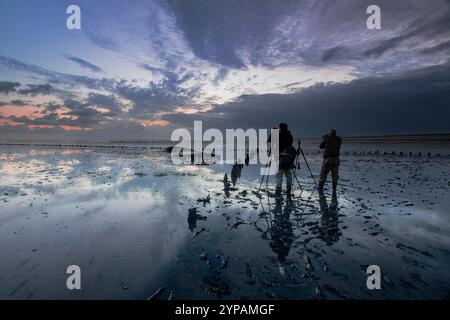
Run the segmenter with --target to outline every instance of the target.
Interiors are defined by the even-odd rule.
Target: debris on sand
[[[171,291],[169,296],[168,300],[176,300],[176,296],[174,291]]]
[[[194,230],[197,226],[197,221],[200,220],[205,220],[208,218],[205,216],[203,216],[199,214],[197,214],[197,208],[192,208],[188,209],[188,223],[189,229],[193,232]],[[200,233],[201,232],[205,230],[205,228],[202,228],[202,230],[198,231],[194,234],[194,237]]]
[[[205,253],[200,254],[200,256],[199,256],[201,260],[205,261],[208,266],[211,267],[211,261],[209,259],[207,252],[203,252]]]
[[[318,299],[323,299],[324,297],[323,293],[319,286],[317,284],[315,288],[315,293],[316,297],[320,298]]]
[[[250,262],[248,260],[245,264],[246,270],[246,274],[248,277],[248,281],[247,279],[248,284],[253,285],[256,281],[255,277],[252,271]]]
[[[197,231],[197,232],[194,233],[193,237],[195,237],[201,233],[207,230],[205,229],[207,228],[202,228],[202,229]]]
[[[203,280],[209,290],[216,294],[218,298],[222,298],[225,295],[230,294],[229,284],[225,282],[222,278],[218,277],[209,277]]]
[[[205,260],[204,261],[208,260],[208,257],[207,252],[203,252],[205,253],[200,254],[200,256],[199,256],[201,260]]]
[[[135,172],[135,176],[141,177],[141,178],[147,175],[146,173],[140,172]]]
[[[155,177],[163,177],[168,175],[168,173],[164,172],[157,172],[152,175]]]
[[[165,288],[164,287],[160,287],[160,288],[156,290],[154,294],[150,296],[147,300],[154,300],[163,292]]]
[[[224,182],[224,188],[228,188],[227,189],[231,186],[231,183],[230,183],[226,172],[224,175],[223,184]]]
[[[310,259],[308,255],[306,253],[304,256],[305,266],[306,264],[306,270],[312,270],[312,267]]]
[[[208,196],[205,198],[203,198],[197,199],[197,203],[203,203],[203,206],[207,205],[206,204],[206,203],[210,204],[210,198],[211,200],[209,193]]]
[[[224,258],[223,256],[217,255],[216,254],[216,259],[217,257],[220,261],[220,264],[217,269],[222,269],[226,267],[228,263]]]
[[[205,216],[203,216],[199,214],[197,214],[197,208],[193,207],[195,208],[192,208],[188,209],[188,220],[205,220],[208,218]]]

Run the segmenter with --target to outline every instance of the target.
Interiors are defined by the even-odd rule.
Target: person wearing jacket
[[[318,188],[320,193],[323,193],[323,188],[329,172],[331,171],[333,193],[336,192],[339,176],[340,154],[340,150],[342,142],[342,138],[336,135],[336,129],[331,129],[328,134],[322,137],[322,141],[319,146],[320,149],[324,149],[323,158],[322,168],[321,169]]]

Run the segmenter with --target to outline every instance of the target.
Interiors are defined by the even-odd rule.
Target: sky
[[[286,121],[295,137],[317,137],[334,127],[343,136],[430,133],[450,133],[450,0],[349,1],[313,0],[136,0],[132,1],[106,0],[48,0],[44,1],[0,0],[0,140],[10,139],[153,140],[168,139],[175,128],[192,128],[194,120],[202,120],[204,128],[269,128]],[[73,3],[81,8],[81,30],[69,30],[66,26],[66,8]],[[381,30],[371,30],[366,27],[367,7],[376,3],[381,9]]]

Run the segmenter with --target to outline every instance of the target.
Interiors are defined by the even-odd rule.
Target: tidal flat
[[[347,143],[341,157],[340,180],[336,201],[332,201],[329,188],[320,199],[303,159],[297,173],[293,197],[274,198],[274,177],[265,180],[260,191],[260,166],[204,165],[173,165],[166,151],[90,147],[78,148],[55,146],[0,146],[0,299],[167,299],[171,296],[182,299],[450,299],[450,153],[448,144],[393,143]],[[315,178],[319,175],[321,158],[316,145],[307,145],[303,148]],[[368,265],[378,265],[381,270],[381,290],[368,290],[366,269]],[[81,270],[81,290],[68,290],[66,268],[77,264]]]

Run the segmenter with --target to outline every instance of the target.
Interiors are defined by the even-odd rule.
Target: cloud
[[[0,101],[0,107],[3,106],[11,105],[14,106],[25,106],[30,103],[30,102],[19,99],[14,99],[16,100],[11,100],[10,102],[2,101]]]
[[[207,112],[192,114],[171,113],[161,118],[180,126],[191,126],[194,120],[203,120],[204,127],[231,128],[269,128],[280,122],[287,122],[297,136],[319,136],[330,128],[335,127],[344,135],[365,135],[398,134],[433,132],[450,132],[450,110],[448,106],[450,102],[450,64],[429,67],[403,73],[399,75],[393,74],[388,76],[359,79],[346,84],[318,85],[290,94],[245,95],[234,101],[218,106]]]
[[[367,57],[379,57],[389,50],[397,48],[405,41],[415,38],[424,41],[443,37],[444,39],[450,35],[450,11],[448,6],[438,17],[426,20],[424,22],[414,21],[412,25],[407,28],[405,32],[397,36],[388,39],[381,42],[375,46],[363,52],[363,55]]]
[[[180,79],[175,77],[163,80],[160,82],[150,82],[147,87],[140,87],[125,83],[118,85],[114,92],[120,96],[132,102],[133,106],[130,111],[130,115],[139,118],[143,118],[152,117],[160,111],[174,110],[177,107],[187,105],[198,92],[198,88],[184,88],[179,85],[186,81],[191,76],[187,76]]]
[[[110,95],[106,95],[90,92],[86,101],[89,104],[96,105],[96,106],[108,108],[111,111],[118,112],[122,112],[123,109],[125,109],[125,106],[117,100],[116,96],[112,94]]]
[[[447,86],[439,70],[448,70],[447,64],[434,69],[441,80],[437,81],[426,72],[405,73],[410,69],[441,64],[448,58],[450,27],[450,1],[430,0],[425,3],[419,0],[377,1],[382,10],[382,30],[368,30],[365,23],[367,6],[373,3],[369,0],[316,1],[280,0],[160,0],[156,1],[136,0],[131,4],[116,0],[106,2],[80,0],[83,8],[83,28],[80,34],[91,41],[82,41],[83,50],[106,58],[101,67],[79,57],[62,45],[56,45],[54,55],[30,54],[26,62],[0,55],[0,73],[11,77],[0,82],[0,106],[15,110],[16,115],[23,115],[24,109],[32,108],[38,112],[24,121],[31,126],[53,126],[57,133],[60,127],[92,129],[96,133],[127,128],[146,135],[152,128],[168,132],[175,122],[179,125],[187,125],[194,119],[204,119],[208,124],[225,127],[230,125],[271,127],[275,121],[290,119],[300,131],[315,135],[334,120],[344,128],[345,119],[350,119],[344,129],[350,133],[400,131],[415,130],[402,122],[387,121],[384,128],[378,117],[389,114],[386,105],[400,118],[400,110],[407,115],[406,106],[411,105],[410,122],[429,123],[417,127],[418,130],[432,129],[430,115],[423,115],[419,102],[443,116],[443,109],[437,106],[437,96],[447,97],[439,89]],[[77,74],[66,73],[58,67],[69,64],[68,60],[78,65]],[[64,62],[44,60],[51,56],[59,58]],[[401,91],[401,81],[408,82],[407,89]],[[33,63],[40,60],[48,69]],[[448,100],[439,100],[442,105],[448,105]],[[49,33],[48,42],[56,40]],[[366,119],[373,114],[373,124]],[[445,127],[437,118],[438,127]]]
[[[31,76],[38,77],[44,81],[45,80],[54,85],[66,85],[74,89],[73,86],[81,86],[97,90],[111,90],[115,85],[117,81],[115,79],[103,78],[94,78],[86,76],[70,74],[53,71],[51,71],[36,65],[23,62],[10,57],[0,56],[0,65],[16,72],[33,75]]]
[[[450,50],[450,41],[446,41],[430,47],[423,49],[422,52],[424,54],[432,54],[442,52],[449,52]]]
[[[10,102],[12,105],[19,106],[26,106],[24,105],[28,104],[28,102],[20,99],[15,99],[17,100],[13,100]]]
[[[323,53],[321,58],[322,62],[326,62],[334,58],[335,57],[345,49],[342,46],[338,45],[339,46],[336,46],[327,50]]]
[[[18,93],[22,94],[23,95],[28,95],[32,96],[41,95],[46,95],[50,94],[53,90],[53,88],[52,86],[48,84],[36,85],[31,84],[27,86],[29,87],[28,88],[19,90]]]
[[[73,56],[66,54],[65,53],[64,57],[69,60],[75,63],[81,67],[89,70],[95,72],[104,72],[104,70],[100,67],[89,62],[83,59]]]
[[[168,0],[169,5],[176,18],[177,24],[196,55],[200,58],[232,68],[244,68],[247,64],[239,53],[240,49],[249,49],[251,54],[250,59],[255,61],[260,60],[258,56],[264,53],[265,47],[269,42],[271,34],[283,17],[293,11],[298,5],[298,1],[286,0],[281,2],[273,0],[267,1],[239,1],[235,0],[217,1]]]
[[[6,81],[0,81],[0,93],[8,94],[14,92],[18,91],[17,90],[16,88],[20,86],[20,83],[16,82]]]

